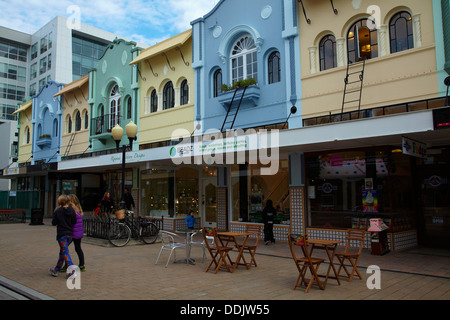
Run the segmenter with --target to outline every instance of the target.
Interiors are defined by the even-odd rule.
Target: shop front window
[[[395,231],[410,230],[415,223],[413,180],[411,162],[411,158],[400,153],[387,150],[378,151],[353,151],[321,154],[307,156],[306,161],[308,212],[308,226],[324,228],[358,228],[367,230],[370,218],[380,218]]]
[[[232,190],[232,221],[249,222],[263,223],[262,212],[268,199],[272,200],[274,206],[277,210],[277,215],[275,218],[275,224],[289,224],[290,214],[289,173],[288,164],[288,160],[281,160],[277,174],[273,175],[260,175],[261,165],[232,165],[232,172],[231,180]]]
[[[150,169],[152,170],[146,170],[141,172],[141,211],[143,216],[164,217],[170,217],[169,206],[169,188],[173,183],[174,172],[165,170]]]
[[[195,215],[198,215],[198,209],[199,195],[198,182],[199,174],[197,169],[187,168],[182,168],[177,170],[175,176],[175,199],[176,213],[177,217],[182,217],[187,215],[191,209],[193,210]]]

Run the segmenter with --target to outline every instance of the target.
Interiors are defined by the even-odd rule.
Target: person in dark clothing
[[[273,228],[274,218],[277,212],[275,208],[273,206],[272,200],[268,199],[266,202],[266,205],[263,211],[262,215],[264,223],[264,241],[267,246],[270,242],[275,243],[275,240],[273,234]]]
[[[50,268],[49,270],[52,276],[58,276],[59,273],[64,264],[64,263],[69,267],[73,265],[72,260],[69,253],[69,245],[72,240],[73,230],[73,226],[76,224],[77,220],[76,214],[73,208],[69,206],[68,196],[62,194],[58,199],[58,203],[59,207],[54,211],[52,221],[52,225],[57,226],[57,234],[56,238],[58,242],[60,249],[59,258],[55,268]],[[72,270],[72,272],[68,274],[67,278],[71,277],[75,274],[75,270]]]
[[[106,191],[104,195],[100,202],[100,209],[102,213],[112,213],[114,212],[114,208],[115,206],[113,201],[110,196],[110,192]]]
[[[124,191],[124,199],[126,206],[127,210],[131,210],[135,208],[135,205],[134,200],[128,188],[125,188]]]

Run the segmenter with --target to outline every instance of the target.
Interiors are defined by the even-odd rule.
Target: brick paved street
[[[373,256],[365,252],[360,261],[363,280],[355,279],[352,283],[343,278],[339,287],[335,280],[330,279],[324,291],[320,290],[313,286],[307,295],[303,289],[291,290],[298,273],[290,257],[287,243],[265,246],[261,241],[256,258],[259,266],[248,270],[238,267],[234,273],[219,271],[216,275],[212,272],[204,273],[208,262],[202,263],[202,250],[198,247],[193,248],[191,256],[197,260],[197,265],[175,264],[171,263],[165,268],[167,253],[163,254],[160,263],[154,265],[161,244],[145,245],[129,245],[119,248],[100,245],[86,239],[82,245],[86,258],[87,271],[81,274],[81,290],[68,290],[65,279],[62,274],[57,278],[50,276],[48,269],[56,264],[59,249],[56,240],[56,229],[50,225],[49,221],[45,221],[45,226],[31,226],[27,224],[16,224],[0,225],[0,276],[4,277],[58,300],[188,300],[380,300],[450,300],[450,257],[402,253]],[[366,285],[366,267],[373,264],[381,267],[381,289],[369,290]],[[71,246],[74,263],[79,262],[76,254]],[[322,264],[320,271],[324,272],[329,264]],[[179,250],[177,257],[184,257],[184,250]]]

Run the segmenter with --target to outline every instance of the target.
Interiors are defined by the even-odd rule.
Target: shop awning
[[[53,96],[56,97],[69,92],[73,90],[81,88],[89,79],[89,76],[87,75],[73,82],[68,84],[60,91],[56,94]]]
[[[21,107],[11,114],[13,115],[18,114],[20,112],[24,111],[30,107],[31,105],[32,107],[32,100],[29,101],[21,105]]]
[[[159,43],[142,51],[129,65],[132,65],[150,58],[165,51],[178,47],[184,44],[192,35],[192,30],[190,29],[177,35],[173,37]]]

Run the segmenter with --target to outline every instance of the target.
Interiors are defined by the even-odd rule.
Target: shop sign
[[[426,157],[427,147],[425,143],[420,142],[404,137],[402,137],[402,150],[403,154],[407,155],[421,158],[425,158]]]
[[[447,184],[447,179],[441,177],[436,175],[434,175],[429,178],[424,180],[424,184],[427,184],[433,187],[438,187],[443,184]]]
[[[3,175],[7,176],[8,175],[14,175],[19,174],[19,169],[17,166],[16,168],[4,169],[3,171]]]
[[[450,128],[450,107],[445,108],[433,109],[433,118],[434,130],[438,130],[443,129]]]

